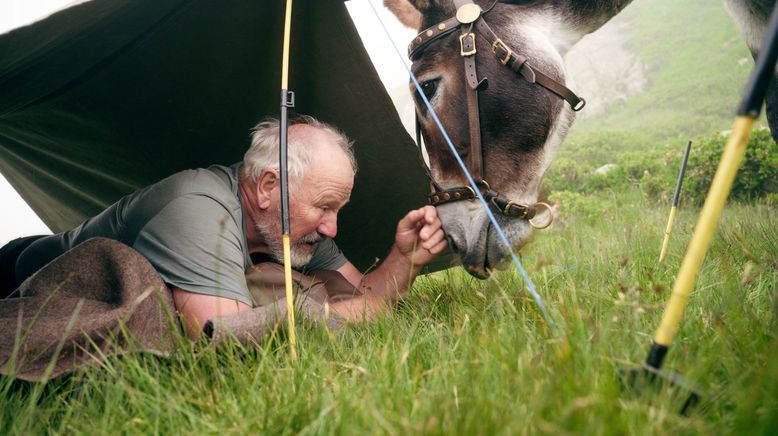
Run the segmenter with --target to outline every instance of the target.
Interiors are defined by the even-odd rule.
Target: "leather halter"
[[[441,38],[452,34],[459,28],[460,54],[464,61],[467,95],[469,133],[470,131],[470,152],[467,166],[485,200],[495,209],[505,215],[529,220],[533,227],[544,228],[551,224],[553,217],[541,225],[531,222],[541,208],[550,211],[550,205],[541,202],[531,205],[519,204],[509,200],[491,188],[484,178],[483,161],[478,93],[488,87],[488,79],[483,77],[479,82],[476,69],[476,35],[487,39],[493,53],[502,64],[519,74],[528,82],[537,84],[568,102],[574,111],[580,111],[587,103],[565,86],[532,66],[526,57],[510,49],[492,30],[482,17],[492,9],[490,8],[485,12],[470,0],[453,0],[457,10],[456,15],[424,30],[415,37],[408,47],[408,54],[411,59],[420,49]],[[430,179],[434,190],[429,196],[429,202],[434,206],[465,200],[473,200],[478,197],[472,188],[467,185],[443,190],[430,173]],[[420,127],[417,119],[417,142],[421,148],[420,135]]]

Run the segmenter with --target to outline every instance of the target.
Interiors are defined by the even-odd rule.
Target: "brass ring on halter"
[[[551,225],[553,221],[553,216],[551,206],[544,202],[537,202],[534,206],[536,210],[535,216],[529,220],[530,224],[533,228],[540,229],[544,229]],[[548,217],[545,221],[538,222],[538,218],[540,218],[547,213]]]
[[[472,201],[478,198],[475,192],[472,188],[472,187],[468,185],[466,185],[462,186],[468,190],[470,194],[470,198],[467,199],[470,201]]]

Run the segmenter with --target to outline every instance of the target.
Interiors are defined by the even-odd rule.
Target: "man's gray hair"
[[[243,177],[249,177],[253,182],[257,181],[263,169],[272,169],[279,172],[279,143],[280,121],[274,118],[265,118],[252,129],[252,139],[250,148],[244,155],[242,171]],[[289,182],[301,180],[307,167],[312,163],[314,155],[310,144],[307,143],[290,129],[288,139],[288,150],[287,154]],[[299,115],[289,120],[289,126],[304,124],[311,126],[328,134],[343,151],[351,164],[352,170],[356,174],[357,166],[353,151],[353,143],[337,128],[307,115]]]

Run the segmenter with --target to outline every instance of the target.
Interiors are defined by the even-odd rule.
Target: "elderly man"
[[[207,320],[251,309],[254,305],[244,275],[254,263],[251,258],[267,256],[279,262],[282,258],[280,214],[280,185],[278,163],[279,124],[276,119],[260,122],[254,129],[251,146],[241,163],[228,167],[215,165],[205,169],[183,171],[123,198],[103,212],[70,231],[37,239],[22,251],[15,263],[15,281],[17,285],[57,256],[90,238],[102,236],[120,241],[132,247],[146,257],[172,290],[175,304],[184,321],[189,337],[197,338]],[[395,241],[384,261],[365,276],[346,259],[333,240],[337,232],[337,214],[348,201],[352,190],[356,167],[350,141],[335,128],[309,117],[302,117],[290,124],[288,136],[292,267],[299,270],[329,269],[337,271],[364,294],[330,305],[335,312],[352,321],[369,319],[403,296],[422,267],[444,250],[446,243],[435,209],[429,206],[411,211],[398,222]]]

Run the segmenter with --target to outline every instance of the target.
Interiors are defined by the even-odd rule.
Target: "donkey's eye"
[[[435,94],[437,90],[439,80],[437,79],[425,81],[420,85],[425,96],[428,100],[432,98]]]

